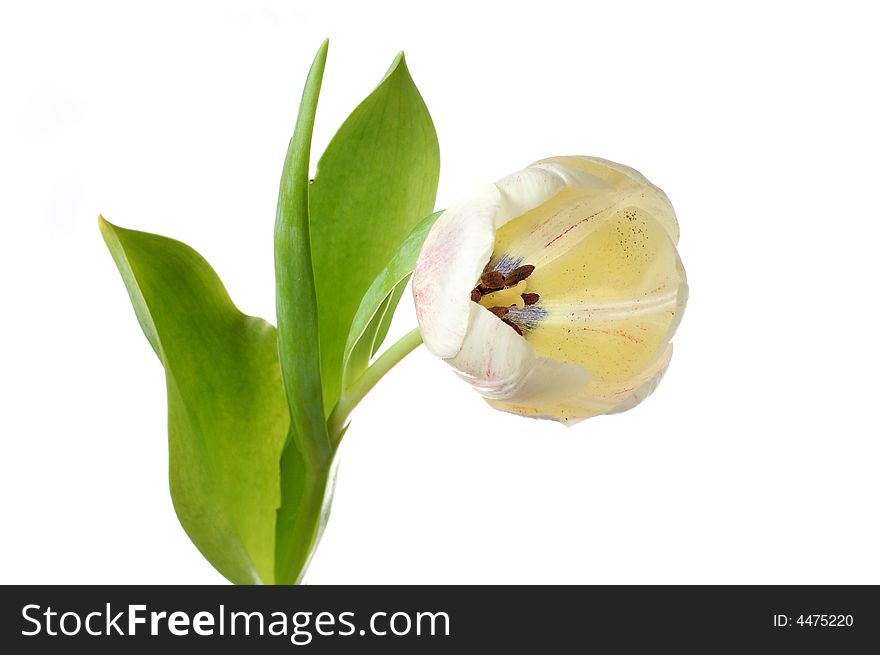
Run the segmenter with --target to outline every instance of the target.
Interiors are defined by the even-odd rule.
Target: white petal
[[[610,185],[607,180],[591,172],[575,167],[570,166],[566,162],[569,158],[557,158],[559,161],[552,159],[542,160],[531,164],[529,168],[535,169],[539,169],[551,172],[561,179],[566,187],[581,189],[589,189],[606,188]]]
[[[471,303],[469,328],[459,353],[447,361],[461,377],[473,386],[481,395],[490,400],[501,400],[511,403],[539,404],[583,386],[589,379],[589,373],[580,366],[561,363],[554,360],[538,357],[526,340],[485,308],[475,303]]]
[[[541,163],[539,162],[505,177],[495,183],[501,193],[501,204],[495,219],[495,227],[499,228],[511,220],[539,206],[567,187],[578,188],[604,188],[608,184],[595,175],[553,162]]]
[[[417,317],[425,345],[435,355],[444,358],[454,357],[460,350],[468,328],[469,317],[470,293],[490,258],[494,246],[495,228],[493,222],[500,204],[500,193],[494,185],[486,185],[476,189],[446,210],[438,219],[424,243],[413,276],[412,287]]]
[[[578,365],[563,363],[550,358],[542,358],[536,356],[531,371],[524,377],[514,393],[504,399],[508,404],[526,407],[540,408],[558,401],[559,397],[567,397],[581,389],[591,380],[590,372]],[[559,420],[557,416],[545,416],[545,418],[552,418]]]

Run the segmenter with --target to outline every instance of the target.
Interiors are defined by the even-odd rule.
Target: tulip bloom
[[[423,246],[412,278],[415,307],[424,343],[433,354],[444,359],[495,408],[525,416],[552,419],[570,424],[595,415],[625,411],[637,405],[655,389],[668,365],[673,351],[670,341],[682,317],[687,297],[686,276],[676,249],[679,233],[674,211],[666,195],[635,170],[613,162],[591,157],[561,157],[542,160],[493,184],[480,187],[450,207],[437,220]]]

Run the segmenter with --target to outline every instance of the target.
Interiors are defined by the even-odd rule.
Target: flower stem
[[[376,361],[365,370],[352,386],[344,391],[339,401],[328,419],[329,432],[333,447],[337,447],[344,431],[348,419],[352,411],[381,378],[386,374],[406,356],[423,342],[419,328],[414,328],[386,350]]]

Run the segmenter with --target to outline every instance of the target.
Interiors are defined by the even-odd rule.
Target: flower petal
[[[446,210],[436,221],[423,246],[413,276],[412,287],[417,317],[425,345],[435,355],[444,358],[454,357],[460,350],[468,328],[469,317],[470,293],[491,256],[495,234],[494,220],[501,201],[500,193],[494,185],[486,185],[476,189]]]
[[[611,162],[589,158],[566,157],[550,160],[534,165],[544,171],[552,165],[560,180],[565,174],[570,183],[549,199],[505,224],[497,233],[494,260],[506,257],[510,261],[525,261],[540,268],[563,256],[621,209],[635,206],[649,215],[667,232],[674,245],[678,239],[678,224],[671,205],[663,192],[649,183],[636,171]]]
[[[416,309],[426,346],[444,359],[496,409],[572,424],[587,417],[629,409],[648,396],[659,383],[672,355],[670,340],[681,318],[687,296],[687,281],[677,252],[678,224],[667,196],[635,170],[613,162],[591,157],[559,157],[541,161],[477,191],[449,209],[436,224],[426,242],[413,279]],[[526,262],[536,267],[528,280],[528,290],[540,298],[536,305],[510,307],[509,317],[525,329],[525,338],[481,305],[470,301],[470,291],[487,264],[505,274]]]
[[[679,227],[672,204],[663,190],[652,183],[638,171],[630,167],[603,158],[583,156],[565,156],[545,159],[534,165],[555,165],[565,169],[601,179],[611,187],[619,190],[628,187],[638,188],[638,193],[636,205],[644,209],[662,224],[676,246],[679,240]]]
[[[612,414],[627,411],[635,407],[648,397],[657,387],[665,374],[671,360],[674,346],[670,343],[653,365],[641,373],[634,381],[637,385],[630,391],[625,392],[618,390],[615,395],[624,397],[622,401],[606,413]]]
[[[560,393],[539,409],[507,401],[492,403],[496,408],[521,414],[557,419],[569,424],[599,414],[624,411],[638,404],[655,389],[668,365],[672,351],[669,343],[682,316],[687,297],[686,277],[675,247],[666,230],[643,210],[631,207],[619,211],[560,257],[543,267],[538,267],[529,279],[529,287],[540,294],[541,319],[525,335],[539,358],[553,358],[588,369],[592,376],[588,384]]]
[[[485,308],[475,303],[471,303],[467,335],[458,354],[447,361],[463,379],[473,386],[484,397],[491,400],[503,400],[513,403],[541,403],[562,393],[567,394],[573,389],[581,388],[589,379],[589,373],[582,367],[539,357],[527,341]]]
[[[521,404],[510,401],[489,400],[490,404],[496,409],[530,417],[557,420],[568,426],[572,426],[584,419],[604,414],[623,412],[635,407],[654,391],[665,373],[672,355],[671,343],[648,368],[626,384],[611,384],[603,383],[593,378],[587,384],[569,387],[548,398],[542,403]]]
[[[501,203],[494,225],[499,228],[511,220],[538,207],[567,187],[584,188],[605,188],[607,183],[595,175],[558,163],[549,161],[545,163],[537,163],[498,180],[495,184],[501,193]]]
[[[665,349],[683,313],[687,284],[676,249],[665,230],[641,209],[627,208],[606,221],[564,256],[535,271],[529,280],[530,288],[541,294],[541,304],[547,315],[526,335],[539,356],[553,357],[588,368],[596,379],[603,382],[623,384],[649,367]]]

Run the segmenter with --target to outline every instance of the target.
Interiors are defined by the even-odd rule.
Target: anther
[[[535,269],[534,265],[524,265],[510,271],[504,279],[504,286],[512,286],[518,283],[518,282],[527,278],[532,274]]]
[[[489,311],[502,320],[506,316],[509,311],[509,307],[497,306],[489,308]]]
[[[479,302],[482,297],[482,293],[479,288],[474,288],[471,292],[470,298],[474,302],[480,303]]]
[[[489,271],[482,274],[481,279],[482,285],[489,290],[497,290],[503,288],[505,285],[505,276],[501,273],[497,271]]]
[[[538,302],[540,298],[539,294],[535,293],[525,293],[521,295],[526,306],[533,305]]]

